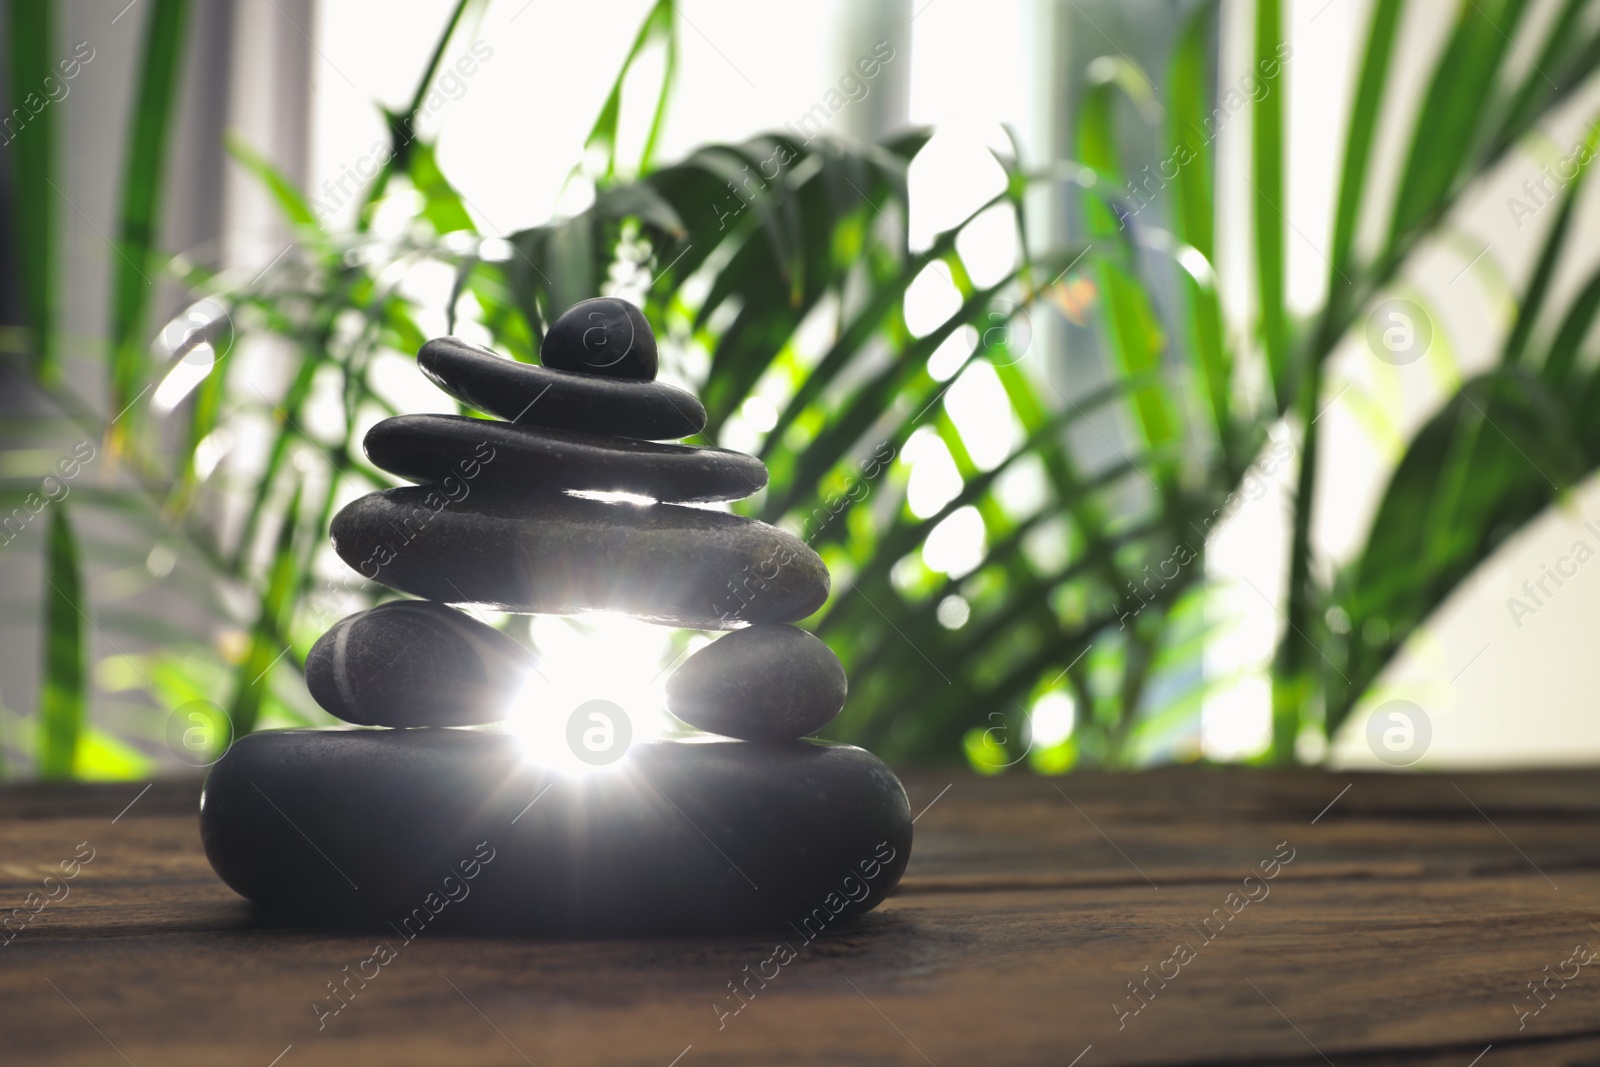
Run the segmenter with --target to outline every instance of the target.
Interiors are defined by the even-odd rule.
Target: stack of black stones
[[[828,571],[810,547],[777,527],[697,505],[744,498],[766,485],[766,467],[743,453],[661,442],[701,432],[707,412],[693,395],[656,381],[657,345],[641,312],[623,300],[600,298],[575,305],[553,323],[541,347],[542,366],[518,363],[454,338],[433,339],[418,354],[423,373],[469,407],[506,421],[437,414],[405,415],[376,424],[363,442],[373,464],[419,484],[372,493],[345,507],[331,523],[335,550],[363,576],[420,599],[395,600],[340,620],[312,648],[305,667],[309,691],[333,715],[364,728],[274,730],[242,737],[212,769],[202,801],[202,833],[210,862],[228,885],[263,908],[305,922],[380,923],[408,916],[483,930],[566,935],[819,928],[870,910],[896,885],[909,854],[912,822],[903,787],[884,763],[859,748],[805,739],[835,717],[845,701],[846,675],[828,647],[792,623],[813,613],[828,596]],[[574,708],[512,708],[531,664],[514,640],[449,604],[533,614],[619,612],[662,625],[731,631],[690,657],[667,681],[668,710],[705,735],[636,743],[618,763],[572,776],[531,761],[516,734],[476,728],[521,714],[567,717]]]

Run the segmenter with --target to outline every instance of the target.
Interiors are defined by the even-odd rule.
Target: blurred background
[[[547,322],[578,298],[617,293],[644,306],[661,340],[664,379],[697,391],[712,417],[700,441],[758,453],[773,472],[768,489],[732,507],[800,534],[831,566],[834,593],[810,621],[850,671],[851,699],[827,736],[867,745],[893,763],[962,761],[985,773],[1046,773],[1206,760],[1422,769],[1590,762],[1600,758],[1592,637],[1600,625],[1600,368],[1591,327],[1600,308],[1600,206],[1584,186],[1599,114],[1600,4],[1586,0],[996,0],[890,0],[753,7],[728,1],[358,0],[12,0],[6,6],[0,157],[0,775],[133,778],[205,765],[242,731],[333,721],[307,697],[300,669],[309,646],[335,620],[391,594],[347,571],[326,542],[333,511],[391,480],[364,460],[360,437],[397,411],[462,411],[414,368],[420,342],[447,331],[532,362]],[[507,712],[521,722],[594,695],[618,700],[644,732],[673,729],[658,695],[664,669],[709,638],[616,620],[481,616],[524,643],[554,681]]]

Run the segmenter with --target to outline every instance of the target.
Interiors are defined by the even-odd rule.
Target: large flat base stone
[[[514,734],[428,727],[411,730],[282,730],[248,735],[237,742],[210,772],[201,804],[201,835],[210,862],[228,886],[265,908],[305,922],[371,926],[407,937],[431,928],[575,936],[794,930],[802,938],[871,910],[893,890],[908,861],[912,836],[909,806],[902,785],[885,764],[861,748],[814,741],[759,743],[719,739],[639,742],[618,763],[576,777],[528,761]]]

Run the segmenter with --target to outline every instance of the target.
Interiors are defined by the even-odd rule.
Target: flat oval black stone
[[[786,622],[805,618],[823,605],[830,585],[827,570],[817,553],[793,535],[759,521],[710,510],[667,504],[633,505],[562,496],[526,500],[476,492],[464,481],[454,501],[446,488],[403,487],[369,494],[344,507],[334,518],[330,530],[337,554],[364,576],[415,596],[452,603],[473,603],[513,612],[563,614],[613,610],[664,624],[703,629],[729,629],[755,622]]]
[[[418,353],[418,365],[429,378],[447,392],[476,409],[518,423],[591,433],[609,434],[652,440],[679,438],[699,433],[706,426],[707,412],[692,394],[657,381],[644,382],[573,373],[516,362],[450,336],[428,341]]]
[[[804,630],[781,624],[757,624],[725,635],[689,658],[669,679],[666,686],[667,708],[679,719],[702,730],[746,740],[775,741],[809,736],[834,719],[844,705],[848,681],[839,660],[825,643]]]
[[[623,299],[600,297],[579,302],[562,313],[551,326],[541,346],[540,358],[543,365],[555,369],[626,379],[654,380],[658,370],[658,351],[653,333],[641,310]]]
[[[887,766],[862,748],[807,741],[764,744],[713,739],[639,742],[620,762],[587,775],[568,777],[531,763],[512,734],[427,728],[407,731],[317,730],[266,731],[242,737],[210,771],[201,803],[200,831],[209,861],[223,881],[246,898],[300,922],[371,925],[397,949],[427,928],[582,936],[778,931],[797,952],[806,941],[874,908],[900,880],[912,843],[911,813],[903,787]]]
[[[729,450],[657,443],[442,414],[415,414],[389,418],[373,426],[364,439],[365,454],[378,467],[413,480],[433,483],[473,481],[475,487],[532,492],[570,490],[629,493],[672,502],[705,502],[740,499],[758,491],[767,483],[767,469],[757,458]]]
[[[390,602],[343,618],[314,644],[306,660],[305,679],[312,696],[331,714],[350,723],[394,727],[472,725],[503,720],[528,671],[528,657],[512,638],[460,612],[439,603],[415,600]]]

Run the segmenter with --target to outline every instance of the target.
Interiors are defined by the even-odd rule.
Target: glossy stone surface
[[[757,521],[720,512],[669,504],[635,505],[560,496],[522,501],[477,491],[462,482],[457,499],[447,495],[447,488],[404,487],[370,494],[347,505],[333,518],[331,533],[337,553],[363,576],[416,596],[453,603],[472,603],[512,612],[566,614],[615,610],[660,623],[702,629],[730,629],[747,622],[782,622],[803,619],[823,605],[830,585],[826,568],[814,551],[791,534]]]
[[[808,741],[763,744],[715,739],[639,742],[620,762],[591,774],[568,778],[528,762],[511,734],[433,729],[405,731],[272,730],[245,736],[210,770],[202,802],[201,835],[211,865],[231,888],[262,906],[301,922],[355,923],[408,936],[442,927],[557,935],[667,934],[773,930],[801,941],[875,907],[898,882],[910,853],[911,812],[901,783],[878,758],[859,748]]]
[[[670,502],[706,502],[739,499],[759,491],[767,483],[767,469],[758,459],[743,453],[565,431],[443,414],[416,414],[389,418],[373,426],[364,439],[365,452],[374,465],[411,480],[439,484],[450,478],[498,491],[532,493],[572,490],[628,493]]]
[[[341,619],[314,644],[306,660],[305,678],[308,689],[320,705],[336,717],[355,724],[398,727],[468,725],[495,722],[507,717],[507,708],[523,684],[531,660],[510,637],[461,612],[436,602],[411,600],[389,602]]]
[[[708,419],[705,409],[692,394],[660,382],[630,380],[567,372],[513,361],[455,338],[446,337],[429,340],[418,353],[419,367],[437,386],[476,409],[518,423],[576,431],[657,440],[686,437],[702,431]]]
[[[658,355],[654,334],[639,308],[624,300],[608,296],[578,302],[560,315],[551,326],[541,346],[540,358],[543,365],[555,369],[626,379],[654,380],[658,369]]]
[[[806,631],[783,624],[760,624],[726,634],[690,657],[670,677],[665,688],[668,709],[681,720],[700,729],[732,737],[760,741],[788,740],[813,734],[835,718],[844,705],[848,684],[842,665],[826,644]]]

